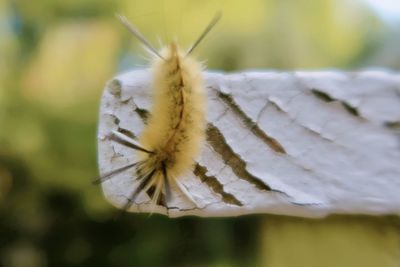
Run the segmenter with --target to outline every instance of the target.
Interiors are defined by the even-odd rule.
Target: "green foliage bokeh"
[[[229,219],[211,219],[185,218],[172,220],[156,215],[127,214],[118,220],[113,220],[116,210],[105,201],[99,188],[90,184],[91,179],[97,175],[96,156],[96,129],[99,100],[106,81],[119,72],[147,64],[139,45],[115,19],[114,12],[123,13],[140,28],[150,41],[158,46],[158,36],[164,43],[176,38],[185,46],[189,46],[217,10],[223,10],[223,19],[196,51],[196,56],[201,60],[207,60],[208,68],[230,71],[252,68],[279,69],[358,68],[375,51],[386,31],[385,26],[366,6],[349,1],[322,0],[318,1],[257,0],[245,1],[199,1],[177,0],[170,1],[90,0],[55,1],[51,0],[0,1],[0,191],[0,266],[258,266],[261,253],[259,249],[259,229],[263,216],[257,216]]]

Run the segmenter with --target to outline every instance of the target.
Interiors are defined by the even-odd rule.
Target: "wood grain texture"
[[[173,197],[166,207],[160,205],[150,211],[149,198],[145,193],[139,196],[129,211],[162,213],[172,217],[191,215],[211,217],[216,216],[234,216],[255,213],[269,213],[308,217],[319,217],[334,213],[351,214],[398,214],[400,209],[400,74],[379,71],[350,72],[248,72],[233,74],[205,73],[208,94],[207,135],[202,152],[193,171],[180,178],[184,189],[188,191],[197,206],[172,185]],[[138,136],[150,115],[148,111],[151,106],[150,73],[145,70],[137,70],[120,75],[111,80],[106,87],[101,102],[98,138],[98,158],[101,175],[135,161],[135,151],[108,138],[111,131],[116,130],[134,138]],[[104,182],[102,186],[105,197],[115,206],[122,207],[139,182],[132,180],[133,171],[126,171]]]

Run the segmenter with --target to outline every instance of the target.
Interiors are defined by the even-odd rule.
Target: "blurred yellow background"
[[[400,68],[400,7],[395,0],[255,0],[241,1],[147,0],[71,0],[67,1],[45,0],[6,0],[0,3],[0,266],[8,267],[33,266],[255,266],[400,266],[400,252],[399,221],[397,217],[372,218],[368,217],[335,217],[317,221],[264,215],[217,219],[184,218],[172,220],[156,215],[127,214],[117,221],[113,220],[116,210],[105,201],[99,188],[90,184],[91,179],[97,175],[96,154],[96,129],[99,100],[105,83],[119,72],[148,65],[147,56],[139,44],[114,17],[115,12],[123,14],[138,27],[154,46],[159,47],[175,38],[185,47],[189,47],[218,10],[223,11],[223,18],[195,52],[195,56],[206,63],[209,69],[228,71],[239,71],[245,69],[277,69],[281,70],[338,68],[343,69],[359,69],[367,67]]]

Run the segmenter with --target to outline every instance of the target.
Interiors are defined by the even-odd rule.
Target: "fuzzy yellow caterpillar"
[[[179,182],[179,178],[192,170],[195,158],[199,155],[205,134],[206,101],[202,73],[202,66],[189,55],[221,17],[218,13],[190,49],[186,52],[181,49],[175,41],[165,47],[159,52],[151,46],[138,30],[129,23],[125,17],[119,16],[122,23],[152,52],[157,56],[152,64],[153,86],[153,105],[151,111],[151,117],[147,125],[141,134],[137,142],[127,138],[118,133],[114,133],[115,140],[127,144],[138,151],[138,162],[131,164],[110,172],[98,180],[103,181],[120,172],[135,167],[134,175],[139,182],[139,184],[130,197],[124,209],[129,208],[139,194],[151,191],[153,204],[157,204],[161,200],[169,200],[171,196],[170,183],[174,182],[188,198],[193,200]],[[163,192],[166,199],[160,198]]]

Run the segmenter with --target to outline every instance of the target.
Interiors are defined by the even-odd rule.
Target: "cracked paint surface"
[[[397,214],[400,210],[400,139],[399,135],[400,113],[400,74],[377,71],[367,71],[358,73],[344,72],[252,72],[233,74],[205,73],[208,96],[208,127],[202,153],[193,171],[179,178],[185,190],[191,195],[192,201],[172,184],[173,197],[167,204],[151,207],[149,195],[140,194],[129,211],[161,213],[171,217],[190,215],[209,217],[222,216],[234,216],[256,213],[269,213],[309,217],[319,217],[334,213],[371,214]],[[145,70],[126,72],[107,83],[101,102],[98,136],[98,157],[100,173],[105,173],[136,161],[135,151],[108,138],[112,131],[117,131],[132,138],[138,136],[144,127],[151,106],[150,73]],[[102,183],[104,195],[115,207],[123,207],[128,197],[138,184],[133,178],[133,170],[127,170]]]

